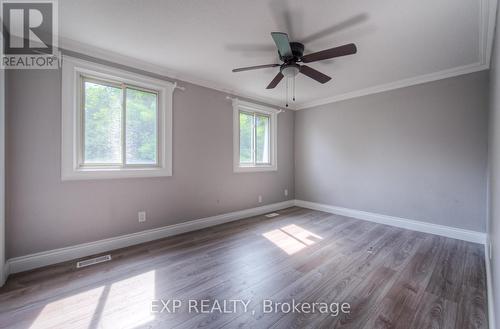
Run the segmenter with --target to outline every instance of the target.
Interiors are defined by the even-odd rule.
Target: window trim
[[[172,176],[172,101],[175,84],[167,81],[153,78],[64,55],[63,59],[62,74],[62,153],[61,180],[68,180],[105,179],[139,177],[161,177]],[[157,144],[157,165],[137,165],[129,164],[125,166],[119,165],[82,165],[83,139],[83,119],[82,115],[83,87],[83,77],[114,83],[124,84],[131,88],[139,88],[158,92],[157,117],[157,131],[158,137]]]
[[[261,105],[237,99],[232,99],[233,111],[233,171],[236,173],[273,171],[277,171],[277,146],[278,124],[277,116],[280,110],[266,106]],[[240,158],[240,138],[239,115],[240,111],[248,113],[258,113],[267,115],[270,119],[270,136],[269,140],[270,154],[270,164],[261,164],[241,165],[239,160]]]

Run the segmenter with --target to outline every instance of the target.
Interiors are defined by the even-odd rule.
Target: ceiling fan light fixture
[[[300,66],[297,64],[286,64],[281,67],[281,72],[284,76],[288,78],[292,78],[296,76],[300,71]]]
[[[280,64],[267,64],[233,69],[233,72],[237,72],[260,69],[280,66],[280,70],[265,89],[274,89],[284,78],[286,85],[286,99],[288,102],[288,86],[290,81],[292,82],[293,92],[292,100],[295,101],[295,77],[300,73],[322,84],[324,84],[331,80],[331,77],[316,70],[306,65],[299,65],[298,62],[303,63],[308,63],[350,55],[357,53],[357,46],[353,43],[347,44],[304,55],[304,44],[297,42],[290,42],[287,34],[282,32],[272,32],[271,35],[276,45],[280,61],[284,63]],[[289,106],[287,101],[286,106]]]

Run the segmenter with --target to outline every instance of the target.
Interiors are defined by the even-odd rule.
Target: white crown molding
[[[308,109],[314,107],[346,100],[360,97],[384,92],[421,84],[453,77],[489,69],[489,65],[478,63],[468,65],[441,71],[439,72],[422,75],[385,84],[383,84],[355,91],[337,95],[309,102],[305,102],[297,105],[298,110]]]
[[[396,81],[323,98],[313,101],[293,104],[286,109],[293,110],[299,110],[359,97],[397,89],[458,76],[489,69],[491,57],[496,18],[497,0],[479,0],[480,9],[479,14],[479,38],[478,61],[474,63]],[[177,79],[232,95],[257,101],[282,108],[282,104],[274,100],[240,90],[233,85],[216,82],[181,73],[163,66],[153,64],[110,51],[91,46],[65,38],[60,38],[59,45],[63,49],[109,62],[131,67],[162,76],[168,79]]]
[[[480,52],[481,64],[486,65],[489,69],[491,60],[494,38],[496,22],[496,16],[497,12],[498,0],[481,0],[480,20],[481,28],[481,35]]]
[[[294,200],[286,201],[224,214],[199,219],[163,227],[96,241],[58,249],[51,250],[9,259],[6,263],[6,277],[11,274],[84,257],[126,247],[167,237],[197,230],[234,221],[275,211],[290,207],[294,205]]]
[[[383,92],[444,79],[489,69],[491,59],[496,20],[497,4],[498,0],[480,0],[479,19],[479,29],[480,33],[479,38],[478,61],[474,63],[436,72],[429,73],[414,77],[400,80],[389,83],[377,85],[370,87],[320,99],[314,101],[295,104],[295,109],[300,110],[345,100]]]
[[[103,61],[116,64],[150,73],[154,75],[162,77],[169,81],[178,80],[222,92],[229,95],[248,99],[260,102],[265,104],[283,108],[283,104],[274,100],[268,98],[264,98],[258,95],[244,92],[234,86],[198,78],[198,77],[180,73],[161,65],[154,64],[107,50],[85,44],[66,38],[60,38],[59,43],[61,49],[63,53],[69,51],[74,53],[68,55],[73,56],[81,55],[86,56]],[[292,110],[296,110],[296,107],[290,106],[286,109]]]
[[[485,233],[430,223],[427,222],[402,218],[363,211],[339,207],[300,200],[295,200],[295,206],[331,213],[334,214],[363,220],[420,232],[433,234],[455,239],[482,244],[486,244],[486,233]]]

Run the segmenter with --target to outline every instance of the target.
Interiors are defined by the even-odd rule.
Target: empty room
[[[243,328],[464,329],[500,329],[500,36],[497,0],[350,1],[346,0],[0,0],[1,37],[0,70],[0,328],[35,329]]]

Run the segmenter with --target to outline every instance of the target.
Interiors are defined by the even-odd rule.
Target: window
[[[157,128],[158,120],[157,110],[158,98],[158,92],[153,90],[138,89],[137,87],[100,80],[82,76],[82,95],[83,141],[81,166],[91,166],[95,167],[112,165],[121,167],[132,166],[157,166],[158,140]]]
[[[240,158],[239,156],[240,165],[270,165],[270,116],[265,114],[255,113],[251,113],[243,111],[239,111],[240,139]]]
[[[63,60],[63,86],[62,91],[63,103],[63,139],[62,180],[136,177],[171,176],[171,138],[172,95],[175,85],[169,82],[150,78],[72,58],[65,56]]]
[[[234,172],[268,171],[277,170],[276,157],[277,115],[279,110],[235,99],[233,100],[234,134]]]

